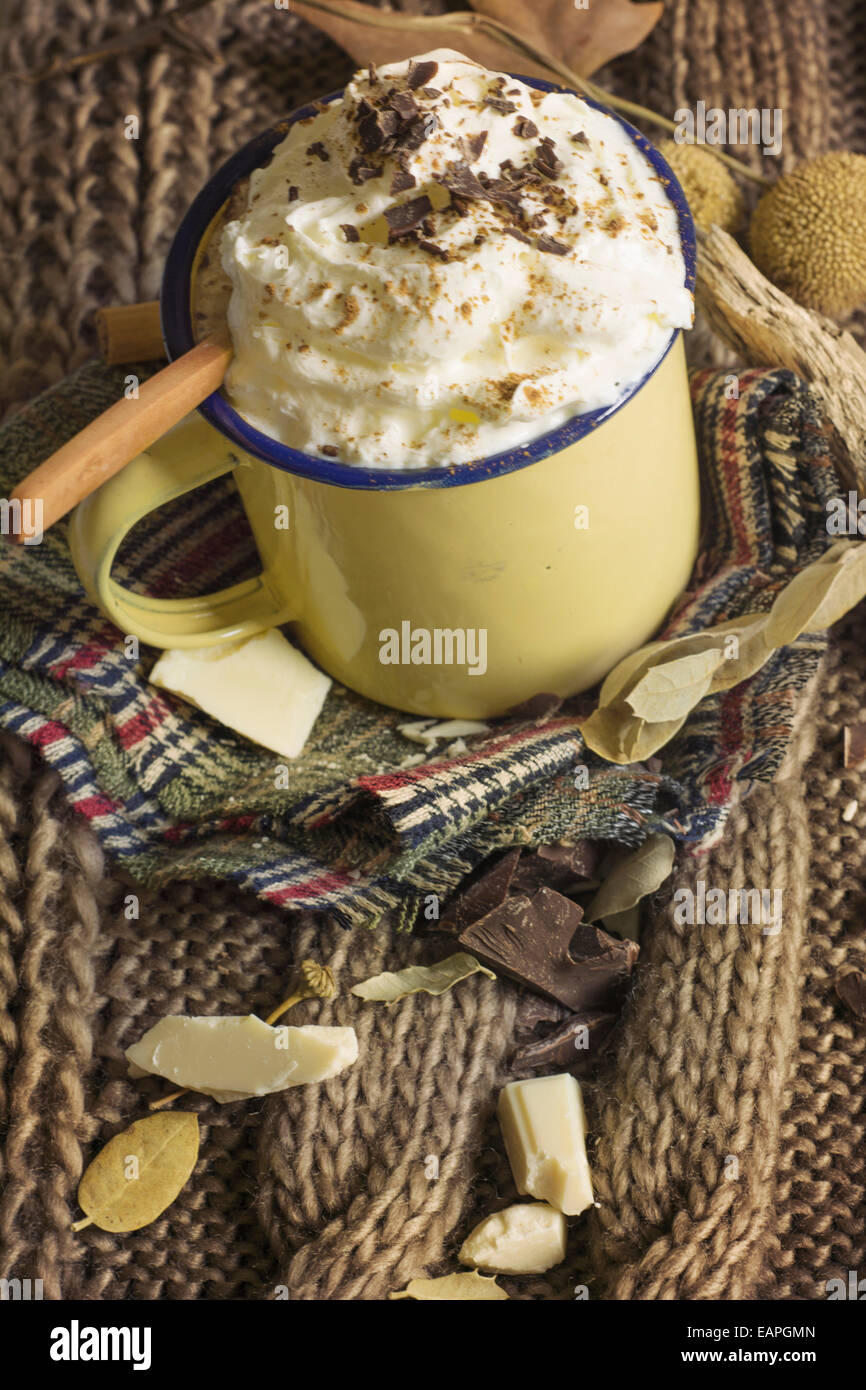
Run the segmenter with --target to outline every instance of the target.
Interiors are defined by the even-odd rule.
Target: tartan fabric
[[[549,718],[498,720],[463,753],[405,766],[419,751],[396,728],[406,717],[334,685],[303,755],[289,764],[289,789],[275,786],[277,756],[242,739],[182,701],[150,687],[146,678],[157,654],[145,647],[137,660],[127,656],[123,637],[84,597],[69,556],[66,522],[58,524],[37,547],[0,547],[0,724],[34,744],[62,776],[70,802],[89,821],[107,853],[148,886],[176,878],[223,877],[284,908],[326,909],[345,925],[370,922],[395,907],[408,927],[426,894],[446,895],[480,860],[499,848],[586,836],[635,845],[655,829],[702,849],[719,836],[736,790],[773,777],[787,748],[799,693],[817,668],[826,643],[820,634],[805,635],[735,689],[704,701],[662,755],[662,766],[620,768],[584,753],[580,731],[588,700],[567,702]],[[783,584],[828,546],[824,503],[842,489],[831,459],[829,430],[808,387],[787,371],[749,371],[739,376],[739,395],[732,395],[729,376],[705,371],[692,378],[704,493],[704,539],[695,574],[662,635],[677,635],[769,606]],[[222,480],[145,520],[121,551],[116,572],[126,585],[162,596],[202,592],[240,579],[257,567],[254,545],[232,484]],[[0,433],[0,492],[7,495],[18,480],[120,394],[127,371],[90,363],[21,412]],[[589,786],[575,786],[578,765],[588,768]]]

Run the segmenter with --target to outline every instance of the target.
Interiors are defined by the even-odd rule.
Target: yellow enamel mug
[[[653,635],[688,579],[699,545],[699,476],[682,336],[676,332],[658,363],[615,407],[577,417],[520,449],[466,464],[417,472],[370,470],[300,453],[263,435],[242,419],[219,393],[78,507],[70,531],[74,564],[89,596],[122,630],[158,647],[197,647],[241,638],[289,622],[294,637],[330,675],[369,698],[424,716],[493,717],[539,692],[571,695],[594,685],[626,654]],[[120,543],[137,521],[167,501],[232,471],[260,552],[262,571],[257,578],[199,599],[157,600],[125,590],[110,573]],[[193,345],[190,292],[197,250],[236,182],[265,160],[286,132],[284,122],[259,136],[224,166],[193,203],[169,253],[162,290],[163,334],[172,359]],[[621,122],[663,178],[679,218],[688,285],[694,284],[694,231],[682,191],[657,150],[626,122]],[[314,114],[307,106],[289,120]]]

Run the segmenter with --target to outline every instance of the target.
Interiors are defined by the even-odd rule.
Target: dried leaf
[[[570,0],[472,0],[474,9],[495,19],[534,40],[539,46],[557,55],[580,75],[589,76],[618,55],[631,51],[642,43],[662,16],[664,3],[636,3],[632,0],[593,0],[587,7],[579,8]]]
[[[438,997],[464,979],[479,972],[494,980],[494,973],[482,965],[469,953],[459,952],[431,966],[412,966],[398,972],[385,972],[353,986],[351,993],[367,1001],[394,1003],[414,993],[422,991]]]
[[[410,1298],[419,1301],[498,1301],[507,1300],[509,1296],[497,1283],[495,1278],[486,1278],[475,1271],[458,1273],[432,1279],[417,1279],[410,1281],[406,1289],[389,1295],[390,1300]]]
[[[673,865],[675,850],[674,841],[665,835],[649,835],[638,848],[621,858],[599,888],[587,911],[587,921],[605,920],[609,926],[612,915],[626,912],[659,887],[670,875]]]
[[[199,1146],[198,1116],[189,1112],[167,1112],[141,1119],[109,1141],[89,1165],[79,1183],[78,1200],[88,1219],[74,1224],[73,1229],[78,1230],[92,1223],[104,1230],[116,1233],[134,1231],[152,1222],[175,1200],[195,1167]]]
[[[598,708],[580,726],[587,747],[607,760],[621,764],[646,760],[677,733],[696,704],[707,695],[728,690],[761,669],[773,651],[792,642],[805,631],[824,631],[866,596],[866,544],[844,540],[834,543],[819,560],[804,568],[778,594],[770,612],[750,614],[695,634],[650,644],[627,657],[607,677],[601,689]],[[702,673],[713,668],[707,685]]]
[[[351,0],[292,0],[293,11],[325,32],[359,64],[367,65],[371,59],[380,66],[438,48],[453,49],[490,69],[561,80],[564,68],[578,75],[588,76],[616,55],[634,49],[652,29],[663,12],[663,3],[636,3],[632,0],[593,0],[592,6],[578,9],[568,0],[542,0],[541,9],[531,0],[479,0],[474,9],[431,16],[385,11]]]

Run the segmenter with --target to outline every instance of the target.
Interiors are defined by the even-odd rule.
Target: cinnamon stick
[[[157,360],[166,356],[161,330],[159,304],[156,300],[129,305],[105,307],[97,311],[95,318],[100,351],[107,366],[128,362]]]

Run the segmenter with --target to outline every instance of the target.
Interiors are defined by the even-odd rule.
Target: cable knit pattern
[[[223,886],[177,884],[130,904],[131,884],[105,873],[95,840],[66,808],[57,779],[29,748],[0,735],[0,1276],[42,1278],[46,1299],[380,1299],[415,1275],[446,1272],[472,1222],[515,1197],[493,1110],[512,1044],[515,991],[478,977],[438,1001],[417,996],[393,1009],[360,1003],[345,992],[352,979],[442,953],[432,942],[287,916]],[[862,719],[866,618],[855,614],[841,627],[780,781],[751,795],[732,813],[724,842],[705,858],[681,862],[672,887],[758,887],[782,891],[783,928],[677,926],[668,903],[654,915],[618,1049],[586,1092],[598,1208],[573,1226],[566,1264],[543,1277],[503,1281],[514,1298],[572,1299],[579,1284],[601,1299],[824,1298],[828,1279],[866,1268],[866,1030],[834,993],[840,967],[866,963],[862,883],[866,877],[866,774],[842,771],[841,727]],[[220,53],[214,64],[166,48],[139,52],[35,86],[0,85],[4,149],[0,176],[0,411],[14,409],[92,353],[94,308],[156,294],[165,250],[182,212],[206,174],[265,122],[343,81],[352,63],[291,13],[265,5],[216,3],[193,18],[196,35]],[[201,1162],[177,1201],[153,1225],[124,1237],[70,1229],[79,1174],[99,1146],[141,1114],[160,1082],[129,1083],[122,1050],[165,1013],[268,1012],[284,994],[293,963],[308,954],[328,962],[342,987],[334,1001],[303,1003],[294,1020],[354,1024],[365,1063],[318,1087],[224,1107],[189,1096],[202,1121]],[[785,111],[783,167],[832,147],[866,150],[866,15],[859,0],[667,0],[664,19],[639,51],[612,64],[601,79],[667,115],[688,104],[781,106]],[[40,64],[171,8],[173,0],[132,0],[120,10],[108,0],[9,0],[0,46],[3,71]],[[139,116],[139,139],[124,139],[124,117]],[[849,800],[861,802],[852,821],[840,819]]]

